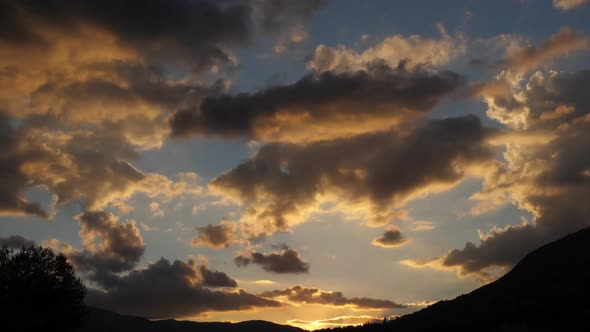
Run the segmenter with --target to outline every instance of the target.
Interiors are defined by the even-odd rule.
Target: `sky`
[[[157,319],[171,318],[200,321],[237,321],[260,319],[312,329],[394,318],[442,299],[450,299],[495,280],[534,248],[590,225],[590,97],[586,91],[590,83],[590,2],[585,0],[409,1],[296,0],[54,1],[0,0],[0,244],[15,248],[35,243],[65,254],[87,286],[86,303],[121,313]]]

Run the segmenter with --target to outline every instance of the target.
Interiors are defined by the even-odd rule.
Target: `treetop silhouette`
[[[13,250],[4,245],[0,250],[0,308],[3,324],[9,326],[23,330],[64,331],[81,326],[87,313],[83,300],[86,293],[86,289],[82,282],[76,275],[73,267],[63,254],[56,255],[50,249],[35,246],[25,247],[19,250]]]

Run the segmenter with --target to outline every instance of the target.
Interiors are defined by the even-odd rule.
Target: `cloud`
[[[173,135],[180,136],[198,135],[203,136],[244,137],[267,141],[313,141],[343,137],[379,130],[385,130],[405,120],[422,116],[429,111],[444,97],[450,94],[461,84],[462,80],[458,74],[451,72],[432,73],[424,71],[408,71],[405,67],[390,68],[386,66],[377,66],[365,71],[350,73],[336,73],[328,72],[317,75],[309,75],[290,85],[276,86],[254,93],[246,93],[208,97],[196,108],[184,109],[174,114],[170,120]]]
[[[499,67],[526,72],[537,67],[542,63],[559,56],[590,47],[590,42],[582,33],[576,32],[571,29],[566,27],[555,34],[551,35],[547,40],[537,47],[533,46],[529,46],[515,52],[499,62]]]
[[[7,64],[16,68],[14,75],[0,76],[0,86],[7,86],[0,94],[0,106],[12,117],[27,120],[27,125],[52,130],[60,129],[62,131],[90,124],[85,130],[101,131],[113,137],[119,136],[122,143],[131,145],[140,150],[159,148],[170,132],[164,120],[177,108],[199,102],[203,96],[223,88],[221,82],[209,85],[169,79],[156,68],[147,66],[137,59],[84,59],[79,61],[64,59],[56,63],[31,59],[29,64],[17,58],[15,64]],[[79,51],[67,45],[53,51],[57,54],[49,58],[58,57],[63,53]]]
[[[441,258],[440,264],[445,267],[457,269],[461,275],[475,275],[485,280],[490,280],[497,276],[496,269],[503,270],[515,264],[529,252],[542,245],[588,226],[590,218],[590,209],[587,204],[582,204],[580,198],[590,195],[590,99],[583,87],[590,84],[590,70],[571,73],[549,72],[534,72],[523,87],[515,87],[511,92],[512,103],[502,103],[496,99],[489,106],[488,113],[509,123],[512,117],[518,117],[523,125],[515,127],[509,139],[503,141],[506,147],[503,165],[487,175],[481,191],[475,194],[472,198],[481,202],[488,212],[508,201],[530,213],[533,218],[532,222],[526,222],[501,228],[494,227],[487,233],[480,233],[480,244],[469,242],[461,249],[454,249]]]
[[[408,259],[400,260],[399,263],[405,266],[416,269],[429,268],[438,270],[447,271],[452,270],[452,268],[446,267],[442,265],[442,261],[440,257],[431,257],[433,258],[420,259],[422,258],[412,259]]]
[[[580,84],[587,84],[590,80],[590,75],[586,69],[575,73],[559,73],[555,71],[544,72],[537,72],[530,76],[523,87],[518,86],[510,90],[510,94],[506,95],[489,94],[484,97],[488,107],[487,113],[489,117],[517,129],[531,129],[520,134],[535,133],[534,129],[541,130],[554,129],[556,125],[566,123],[572,119],[585,114],[590,106],[587,101],[583,98]]]
[[[208,270],[206,267],[202,266],[198,268],[199,270],[203,279],[202,278],[202,283],[204,286],[215,287],[237,287],[237,282],[233,279],[223,272]]]
[[[56,239],[44,241],[44,245],[64,253],[77,269],[99,289],[89,289],[86,300],[88,304],[126,314],[145,316],[151,318],[175,318],[199,314],[209,311],[249,310],[258,307],[275,307],[281,305],[278,302],[258,297],[241,290],[213,290],[209,288],[237,288],[237,282],[225,273],[209,269],[207,260],[203,257],[199,257],[199,263],[192,259],[185,262],[176,259],[173,263],[163,258],[144,269],[135,269],[146,248],[133,220],[121,224],[115,216],[107,212],[86,212],[76,217],[82,227],[80,234],[84,248],[80,251]]]
[[[494,64],[488,66],[494,69],[503,71],[500,75],[505,81],[500,80],[483,85],[483,89],[482,93],[493,91],[500,94],[503,94],[510,90],[510,86],[518,85],[523,77],[523,76],[542,65],[556,58],[570,54],[576,51],[585,50],[590,48],[590,41],[583,33],[575,31],[568,27],[564,27],[559,31],[551,36],[538,46],[531,45],[523,47],[513,47],[505,57]],[[473,60],[481,65],[487,65],[483,61]]]
[[[154,1],[141,2],[141,6],[123,5],[116,1],[20,1],[2,1],[0,17],[0,90],[1,134],[4,142],[0,149],[0,165],[3,187],[0,191],[0,215],[35,215],[50,219],[50,213],[38,203],[28,201],[24,194],[29,188],[38,187],[55,194],[57,205],[80,201],[84,209],[99,211],[112,203],[126,210],[125,200],[139,191],[157,197],[151,185],[158,183],[171,190],[180,189],[181,185],[155,173],[143,173],[130,163],[144,150],[159,148],[168,137],[170,129],[166,120],[175,110],[199,104],[203,97],[224,90],[228,83],[221,78],[224,68],[234,67],[237,61],[229,48],[247,46],[253,38],[253,32],[266,16],[253,15],[266,5],[259,1],[175,1],[164,4]],[[278,11],[296,22],[300,14],[307,19],[314,12],[287,6]],[[265,31],[289,29],[285,21]]]
[[[172,78],[165,74],[164,65],[152,53],[156,47],[171,52],[165,59],[172,58],[178,66],[182,54],[189,53],[190,44],[177,44],[178,52],[173,51],[171,38],[176,38],[181,35],[158,36],[147,32],[146,24],[157,30],[165,26],[152,26],[158,19],[150,16],[159,16],[164,20],[175,21],[160,15],[176,5],[154,7],[154,3],[142,5],[145,22],[138,22],[116,15],[126,11],[136,10],[134,6],[120,6],[114,1],[90,1],[83,4],[73,1],[49,4],[45,1],[6,1],[3,14],[12,17],[3,21],[5,31],[24,30],[22,34],[14,33],[10,37],[0,36],[0,47],[4,50],[0,56],[0,108],[9,116],[20,119],[35,118],[28,124],[53,130],[57,127],[63,130],[71,126],[82,126],[87,130],[95,130],[97,126],[105,130],[118,132],[129,143],[146,148],[160,147],[169,131],[165,121],[168,115],[181,105],[195,103],[199,98],[216,90],[224,84],[203,84],[193,77]],[[127,27],[137,30],[137,39],[146,39],[140,43],[134,43],[127,39],[125,26],[113,27],[133,23],[140,25]],[[208,5],[206,1],[196,2],[177,1],[176,8],[186,4]],[[210,60],[188,57],[194,62]],[[137,18],[143,15],[129,15]],[[160,38],[170,40],[164,43]],[[190,64],[194,67],[201,64]]]
[[[136,158],[138,153],[117,133],[100,131],[47,129],[37,128],[25,121],[15,128],[8,117],[0,116],[0,130],[3,140],[0,146],[0,167],[4,185],[0,190],[0,214],[23,215],[33,214],[46,218],[50,217],[49,213],[43,209],[39,203],[28,201],[24,195],[27,190],[34,187],[39,187],[54,194],[55,204],[60,205],[78,201],[84,209],[98,211],[112,204],[119,206],[135,194],[143,193],[151,197],[176,197],[180,195],[199,195],[203,192],[195,173],[179,173],[176,182],[158,173],[144,173],[136,168],[128,161]]]
[[[258,11],[261,18],[262,27],[278,36],[273,49],[276,54],[284,54],[292,49],[298,44],[307,39],[309,35],[305,28],[305,23],[310,20],[315,11],[322,7],[328,1],[322,0],[307,0],[299,1],[277,0],[259,1]]]
[[[145,245],[135,221],[131,220],[124,223],[119,223],[119,219],[111,213],[102,211],[94,212],[87,211],[75,217],[81,226],[79,235],[82,240],[83,249],[79,250],[72,247],[68,244],[53,240],[46,243],[58,251],[62,251],[81,273],[88,274],[91,279],[98,279],[113,273],[117,273],[130,270],[136,266],[145,251]]]
[[[153,214],[154,217],[161,217],[165,215],[165,213],[163,209],[162,211],[160,204],[157,202],[151,202],[149,205],[150,209]]]
[[[430,221],[413,221],[411,225],[411,231],[415,232],[428,231],[435,229],[436,227],[435,223],[434,223]]]
[[[307,67],[315,72],[333,72],[337,73],[348,72],[355,72],[359,70],[366,70],[376,63],[381,63],[393,68],[402,63],[409,67],[422,66],[431,66],[438,67],[447,64],[466,51],[466,38],[460,34],[450,36],[442,25],[437,25],[438,29],[441,35],[441,39],[431,39],[416,35],[405,36],[401,35],[394,35],[385,38],[377,44],[360,52],[354,49],[345,46],[331,47],[321,44],[317,46],[314,52],[307,61]]]
[[[271,280],[268,280],[264,279],[262,280],[258,280],[254,281],[254,283],[259,284],[275,284],[277,283]]]
[[[423,300],[425,301],[420,301],[409,303],[406,304],[409,306],[426,307],[434,304],[438,302],[437,300]]]
[[[275,252],[266,254],[257,252],[250,252],[243,254],[238,254],[234,259],[235,264],[238,266],[246,266],[250,264],[254,264],[259,265],[266,271],[274,273],[283,274],[291,273],[296,274],[309,272],[309,263],[303,261],[296,250],[287,248],[285,248],[280,252]]]
[[[193,246],[199,246],[208,247],[216,249],[228,248],[237,242],[237,228],[235,223],[227,222],[216,225],[212,225],[210,224],[204,227],[197,227],[196,229],[198,234],[193,238],[192,243]]]
[[[290,31],[310,18],[319,5],[320,1],[303,1],[293,4],[282,1],[239,0],[235,1],[174,1],[163,4],[155,0],[143,1],[140,7],[133,5],[122,5],[116,1],[46,1],[40,0],[26,1],[8,0],[3,2],[0,29],[0,46],[4,50],[0,56],[0,106],[7,103],[15,116],[44,112],[60,115],[59,119],[79,122],[91,119],[110,120],[137,132],[158,131],[150,136],[166,135],[163,118],[170,111],[184,103],[190,102],[202,92],[210,90],[211,86],[199,84],[201,74],[210,74],[214,77],[224,69],[235,68],[238,60],[229,48],[249,46],[255,38],[254,33],[259,25],[264,26],[263,30],[283,36],[282,31]],[[187,75],[179,79],[163,74],[165,67]],[[129,123],[121,124],[122,118],[134,117]],[[144,125],[133,124],[140,120]]]
[[[141,259],[145,250],[145,245],[134,220],[121,224],[116,216],[107,212],[87,212],[76,217],[82,228],[79,234],[84,247],[82,250],[78,250],[67,244],[54,239],[44,242],[44,244],[56,250],[62,251],[75,266],[77,270],[101,287],[108,290],[115,286],[122,278],[119,273],[129,271],[133,273],[139,270],[133,270]],[[237,287],[236,281],[223,272],[210,270],[207,261],[204,257],[200,257],[200,265],[191,259],[186,263],[179,261],[175,262],[177,268],[181,270],[191,269],[190,274],[196,283],[203,287]],[[159,261],[164,265],[170,263],[163,258]]]
[[[204,256],[200,256],[200,265],[196,268],[200,275],[200,284],[204,286],[211,287],[227,287],[232,288],[237,287],[237,282],[233,278],[229,277],[225,272],[215,271],[208,269],[208,262]],[[188,260],[188,264],[194,267],[196,263],[192,260]]]
[[[293,50],[296,46],[304,41],[309,38],[309,34],[303,25],[295,25],[291,30],[279,39],[273,48],[274,54],[282,55]]]
[[[25,238],[19,235],[11,235],[7,237],[0,237],[0,247],[5,246],[9,248],[18,249],[25,247],[35,246],[35,245],[34,241]]]
[[[23,135],[22,132],[14,128],[11,124],[9,119],[0,112],[0,178],[3,184],[0,188],[0,215],[36,215],[44,218],[48,218],[50,214],[43,210],[40,204],[28,201],[24,194],[25,191],[30,185],[28,177],[23,173],[22,168],[30,157],[35,155],[38,151],[34,151],[31,149],[24,150],[20,147]]]
[[[254,295],[241,290],[234,291],[212,290],[205,286],[210,286],[212,280],[210,276],[202,279],[200,270],[194,261],[185,262],[177,260],[171,262],[161,257],[159,261],[149,264],[147,268],[135,270],[124,276],[116,276],[102,284],[105,290],[89,290],[85,301],[90,305],[115,311],[124,314],[141,316],[151,318],[177,318],[193,316],[212,311],[223,311],[246,310],[262,307],[276,307],[281,306],[279,302]],[[219,281],[220,274],[212,278]],[[224,276],[224,284],[229,284]],[[205,284],[202,280],[208,280]]]
[[[283,290],[276,290],[264,292],[258,295],[265,298],[280,299],[284,299],[289,302],[299,304],[303,303],[312,304],[317,304],[341,307],[351,307],[355,309],[380,309],[405,308],[405,306],[389,300],[385,300],[368,298],[346,298],[341,292],[327,291],[314,288],[308,288],[297,285]]]
[[[568,11],[576,7],[586,4],[590,3],[590,1],[588,0],[553,0],[553,6],[564,11]]]
[[[0,61],[3,65],[0,77],[0,102],[5,96],[15,102],[24,100],[24,94],[34,98],[33,102],[21,103],[17,106],[36,105],[41,109],[51,101],[52,112],[63,113],[75,107],[75,112],[67,112],[69,118],[95,117],[109,115],[116,120],[129,113],[140,113],[136,120],[151,120],[161,114],[153,106],[178,106],[198,88],[193,75],[205,72],[219,72],[222,68],[235,67],[237,60],[229,48],[249,46],[259,25],[264,26],[264,31],[281,34],[309,19],[322,1],[300,1],[295,4],[284,1],[184,1],[174,1],[163,4],[155,0],[142,2],[141,7],[121,4],[112,0],[103,1],[93,0],[82,3],[75,1],[50,2],[41,0],[27,1],[8,0],[2,4],[0,45],[3,50]],[[165,76],[160,69],[167,65],[188,75],[180,80]],[[105,103],[117,112],[104,112]]]
[[[358,316],[341,316],[310,321],[306,320],[293,319],[286,322],[290,325],[293,325],[298,327],[310,330],[321,329],[326,328],[341,327],[355,325],[361,325],[367,323],[379,323],[383,321],[383,317],[379,317],[364,315]],[[398,316],[390,316],[389,319],[393,319]]]
[[[240,219],[243,231],[252,235],[289,230],[290,226],[306,221],[308,214],[319,209],[322,203],[333,202],[339,206],[334,210],[358,214],[360,210],[372,225],[382,225],[397,217],[399,213],[395,210],[410,200],[454,186],[469,174],[481,174],[485,168],[494,166],[494,153],[485,141],[493,132],[483,127],[476,116],[430,120],[407,132],[388,131],[302,145],[294,144],[269,144],[264,146],[250,159],[210,182],[209,186],[212,191],[233,199],[245,207]]]
[[[385,248],[394,248],[399,247],[404,245],[409,241],[401,233],[399,227],[392,225],[387,225],[383,235],[379,237],[374,239],[372,242],[373,245]]]
[[[42,43],[46,36],[42,35],[41,27],[48,27],[60,31],[76,31],[81,26],[89,25],[104,31],[114,36],[114,42],[125,45],[139,53],[145,54],[152,58],[165,57],[172,57],[178,60],[188,62],[197,70],[215,63],[223,64],[229,62],[230,56],[224,50],[222,45],[242,45],[248,43],[251,32],[251,7],[245,2],[235,2],[222,5],[213,1],[175,1],[164,4],[153,0],[142,2],[142,7],[121,5],[118,1],[90,1],[82,3],[75,1],[56,2],[38,1],[8,1],[3,18],[11,17],[4,24],[3,28],[17,31],[3,41],[23,44]]]
[[[494,231],[484,240],[477,246],[471,242],[468,242],[463,249],[453,249],[447,255],[442,258],[441,265],[444,267],[454,267],[459,268],[459,272],[462,276],[473,274],[477,275],[484,280],[493,280],[496,276],[493,269],[499,267],[506,267],[511,266],[521,259],[532,250],[546,243],[549,237],[531,225],[523,225],[521,226],[513,226],[501,231]]]

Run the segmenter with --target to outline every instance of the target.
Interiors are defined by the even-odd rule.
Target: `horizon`
[[[501,0],[493,2],[408,0],[358,2],[353,0],[249,0],[99,1],[0,0],[0,244],[15,248],[33,243],[64,253],[88,288],[87,303],[92,306],[153,320],[168,319],[214,322],[263,320],[310,330],[380,321],[414,312],[435,302],[465,294],[502,276],[530,251],[590,225],[590,208],[584,200],[590,193],[590,63],[590,0]]]

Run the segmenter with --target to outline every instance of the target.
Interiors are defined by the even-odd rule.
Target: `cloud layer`
[[[420,117],[433,108],[441,99],[454,91],[461,84],[461,77],[455,73],[449,72],[432,73],[424,71],[411,71],[403,67],[374,66],[368,69],[350,73],[339,73],[327,72],[316,75],[309,75],[290,85],[277,86],[255,93],[243,93],[235,95],[223,95],[206,98],[198,107],[182,110],[174,114],[170,123],[173,134],[179,136],[198,135],[202,136],[243,137],[262,140],[299,141],[313,141],[323,139],[328,139],[386,129],[412,117]]]
[[[237,266],[247,266],[250,264],[260,265],[265,271],[275,273],[282,274],[291,273],[296,274],[309,272],[309,263],[302,260],[299,254],[296,250],[286,247],[280,252],[275,252],[266,254],[252,251],[253,252],[241,253],[234,257],[234,261]]]
[[[366,298],[349,298],[343,295],[341,292],[327,291],[315,288],[308,288],[297,285],[283,290],[276,290],[264,292],[258,295],[267,298],[283,298],[290,302],[297,303],[320,304],[341,307],[352,307],[356,309],[382,309],[405,308],[405,306],[389,300]]]
[[[166,119],[176,110],[198,105],[204,97],[224,89],[226,83],[221,77],[224,68],[234,67],[237,61],[230,48],[249,46],[259,27],[272,34],[308,19],[322,5],[322,1],[307,1],[295,6],[285,3],[262,1],[173,1],[165,4],[155,1],[122,4],[115,1],[2,1],[0,19],[0,128],[3,141],[0,147],[0,168],[5,185],[0,191],[0,213],[6,215],[37,215],[44,218],[50,218],[52,212],[25,198],[25,192],[36,185],[55,194],[57,205],[81,201],[83,209],[100,210],[115,201],[123,202],[138,191],[156,195],[148,186],[159,184],[167,187],[178,186],[159,174],[145,174],[130,164],[142,151],[161,147],[170,132]],[[277,14],[283,19],[275,22]]]
[[[331,47],[321,44],[317,46],[307,62],[307,67],[315,72],[355,72],[359,70],[365,70],[376,64],[383,64],[395,68],[401,63],[408,67],[425,66],[439,67],[447,64],[466,51],[466,38],[460,34],[451,37],[442,25],[437,25],[438,29],[441,35],[441,39],[431,39],[416,35],[405,36],[401,35],[394,35],[386,37],[377,44],[360,52],[354,49],[345,46]]]
[[[171,262],[163,258],[156,262],[149,264],[147,268],[135,270],[124,276],[116,276],[101,284],[106,291],[95,290],[89,291],[86,301],[90,305],[109,309],[123,314],[136,315],[152,318],[167,318],[195,316],[210,311],[221,311],[246,310],[258,307],[276,307],[281,306],[279,302],[254,295],[241,290],[235,291],[212,290],[208,287],[233,287],[236,283],[220,272],[211,272],[203,274],[194,261],[185,262],[178,260]]]
[[[340,201],[339,208],[352,213],[356,210],[364,211],[370,224],[383,225],[396,216],[394,209],[404,205],[407,200],[443,190],[453,186],[469,174],[477,174],[482,168],[490,167],[494,156],[486,141],[493,131],[484,128],[476,116],[463,117],[429,121],[408,132],[388,131],[355,136],[350,138],[325,141],[305,145],[289,144],[271,144],[263,146],[252,158],[212,181],[209,185],[213,190],[236,200],[245,206],[241,221],[252,226],[246,230],[253,233],[270,233],[286,229],[305,220],[307,214],[317,208],[320,203],[328,201]]]
[[[460,275],[474,275],[485,281],[493,280],[502,271],[514,265],[528,253],[538,247],[589,225],[590,211],[579,199],[588,195],[590,188],[590,161],[587,157],[590,147],[589,133],[590,100],[582,87],[590,83],[590,73],[586,70],[570,73],[552,70],[538,71],[525,76],[522,84],[509,79],[510,73],[518,72],[523,75],[545,62],[572,51],[589,47],[588,40],[582,35],[565,28],[550,37],[538,47],[528,47],[501,61],[507,66],[495,80],[486,83],[480,94],[488,106],[487,114],[491,118],[508,126],[510,130],[492,139],[496,144],[505,146],[503,165],[487,173],[482,190],[471,197],[478,202],[472,212],[476,214],[486,213],[509,202],[530,213],[533,218],[532,222],[525,220],[519,224],[493,228],[488,232],[480,232],[480,245],[469,242],[461,249],[454,249],[442,257],[425,260],[408,260],[401,262],[414,267],[428,266],[445,269],[457,269]]]
[[[511,140],[504,155],[507,164],[496,172],[489,174],[484,183],[483,190],[473,197],[493,207],[505,201],[496,198],[506,196],[519,207],[533,214],[533,223],[492,230],[489,234],[482,234],[480,246],[469,242],[462,250],[455,249],[443,258],[442,265],[459,267],[463,273],[474,273],[486,276],[486,268],[512,266],[528,252],[543,244],[587,226],[590,219],[590,209],[578,199],[590,194],[590,159],[586,157],[590,151],[590,100],[582,88],[590,83],[590,72],[562,73],[551,71],[546,73],[538,72],[531,75],[524,88],[515,90],[510,103],[503,103],[503,108],[495,107],[494,111],[503,118],[519,117],[523,123],[522,129],[511,134]],[[527,136],[537,137],[533,140],[527,139]]]

